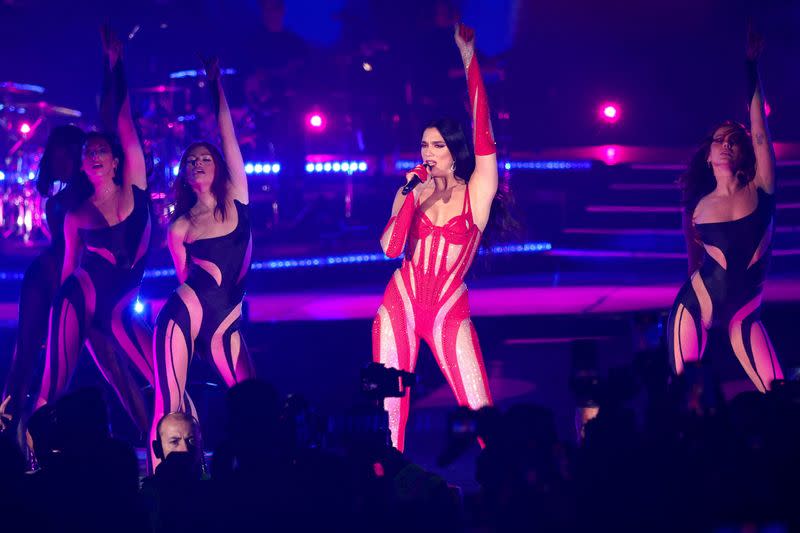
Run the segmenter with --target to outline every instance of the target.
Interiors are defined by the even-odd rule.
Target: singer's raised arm
[[[498,171],[495,142],[491,122],[488,99],[475,52],[475,31],[464,24],[456,24],[455,40],[461,54],[466,74],[473,129],[473,137],[475,156],[475,170],[469,180],[469,190],[475,223],[482,232],[487,225],[493,201],[498,188]]]

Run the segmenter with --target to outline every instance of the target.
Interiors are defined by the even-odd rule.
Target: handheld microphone
[[[427,164],[422,165],[418,165],[410,171],[415,174],[410,181],[403,187],[401,194],[405,196],[411,192],[418,184],[423,183],[428,180],[428,174],[431,167]]]

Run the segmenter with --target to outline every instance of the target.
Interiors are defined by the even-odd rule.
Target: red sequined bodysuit
[[[477,408],[492,403],[477,335],[470,319],[467,289],[463,281],[476,253],[481,233],[472,219],[468,186],[464,191],[463,213],[452,218],[443,226],[435,226],[423,212],[414,208],[414,196],[409,194],[402,210],[414,209],[405,229],[399,224],[401,216],[391,220],[386,230],[408,235],[408,245],[403,263],[393,276],[387,288],[373,325],[373,358],[389,366],[413,372],[416,363],[420,338],[425,340],[433,352],[459,404]],[[403,399],[386,399],[393,444],[402,451],[410,398],[407,393]],[[396,249],[386,251],[391,256]]]
[[[452,218],[443,226],[436,226],[417,205],[415,195],[408,193],[400,210],[389,221],[383,235],[386,254],[390,257],[399,257],[405,246],[405,257],[401,266],[393,275],[373,323],[373,359],[390,367],[413,372],[416,363],[420,339],[424,339],[431,349],[460,405],[476,409],[492,403],[485,369],[477,335],[470,318],[467,290],[463,280],[477,251],[482,232],[474,222],[470,199],[470,187],[465,186],[462,213]],[[476,58],[465,58],[469,94],[473,112],[474,142],[476,155],[493,155],[495,151],[486,96]],[[386,398],[385,403],[394,446],[402,451],[410,401],[408,393],[402,398]]]

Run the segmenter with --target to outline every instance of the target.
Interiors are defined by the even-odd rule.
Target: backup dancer
[[[758,73],[757,62],[763,47],[762,39],[751,31],[748,37],[747,62],[750,132],[742,125],[731,121],[723,122],[703,143],[691,161],[688,171],[681,179],[684,202],[684,225],[689,253],[689,279],[678,293],[669,319],[668,342],[671,361],[676,372],[681,373],[686,363],[700,360],[704,351],[709,330],[713,325],[726,328],[733,351],[748,376],[760,392],[770,389],[772,380],[783,377],[777,357],[760,317],[765,279],[771,250],[775,208],[775,156],[768,129],[763,92]]]
[[[37,407],[49,402],[65,389],[74,371],[81,348],[85,343],[96,360],[99,350],[91,331],[96,331],[120,353],[125,355],[148,382],[153,383],[152,357],[150,351],[151,331],[131,310],[142,281],[151,232],[150,202],[147,189],[145,159],[133,120],[124,78],[121,43],[107,27],[103,32],[104,50],[111,74],[119,142],[108,133],[87,133],[81,156],[81,170],[91,185],[91,195],[66,213],[64,221],[64,256],[60,279],[62,283],[56,294],[50,315],[46,362]],[[98,361],[99,368],[110,383],[121,382],[114,374],[122,365],[111,366]],[[148,425],[144,409],[136,409],[136,423],[143,428]],[[131,384],[127,393],[139,393]]]
[[[165,414],[177,411],[193,412],[192,406],[183,402],[190,362],[196,350],[209,357],[227,386],[255,376],[252,363],[244,340],[239,330],[246,277],[250,267],[252,247],[247,179],[228,104],[223,91],[218,62],[215,58],[205,65],[220,132],[222,151],[209,142],[197,142],[190,145],[181,158],[176,186],[176,209],[168,235],[168,243],[180,285],[170,297],[158,315],[153,342],[156,372],[154,425]]]

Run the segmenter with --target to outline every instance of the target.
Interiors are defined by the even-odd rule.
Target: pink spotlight
[[[325,120],[323,115],[319,113],[312,113],[308,119],[308,123],[312,128],[317,129],[322,129],[325,124]]]
[[[771,108],[768,102],[765,102],[765,112],[767,117],[769,117],[771,114]]]
[[[620,116],[620,108],[618,104],[610,102],[600,105],[600,115],[601,119],[608,123],[614,123],[618,121]]]
[[[620,163],[620,157],[622,154],[622,148],[616,145],[606,145],[600,147],[600,158],[608,165],[614,165]]]
[[[19,130],[23,135],[28,135],[31,131],[31,126],[27,122],[23,122],[20,127]]]

